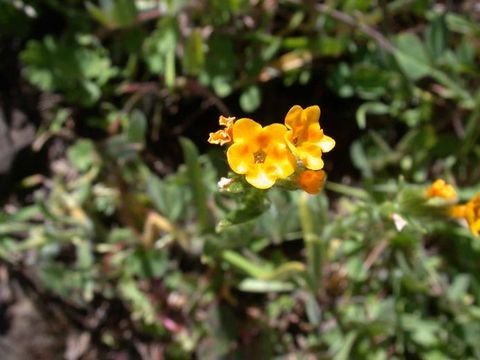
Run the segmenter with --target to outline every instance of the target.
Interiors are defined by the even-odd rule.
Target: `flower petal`
[[[455,205],[449,209],[449,215],[454,218],[465,218],[467,209],[466,205]]]
[[[267,169],[272,169],[274,172],[277,178],[285,178],[291,175],[295,171],[295,167],[296,163],[295,158],[291,152],[285,144],[281,143],[276,146],[269,149],[265,164],[264,164]]]
[[[211,132],[209,135],[209,139],[207,141],[212,144],[223,145],[230,142],[232,140],[231,139],[227,132],[223,130],[219,130],[215,132]]]
[[[241,174],[245,174],[253,164],[253,155],[249,145],[246,143],[235,143],[229,147],[227,151],[227,160],[230,167],[235,173]]]
[[[276,178],[273,173],[266,170],[264,166],[257,166],[251,169],[252,170],[247,173],[245,177],[246,181],[255,187],[261,189],[267,189],[273,186],[276,180]]]
[[[310,143],[303,143],[301,147],[297,147],[297,152],[298,156],[302,161],[307,168],[311,170],[319,170],[323,168],[324,164],[322,157],[322,149],[318,145]]]
[[[233,124],[235,119],[235,117],[226,117],[222,115],[220,115],[219,120],[219,124],[226,127],[230,127],[234,125]]]
[[[305,127],[306,128],[306,132],[304,141],[315,142],[321,141],[324,136],[324,133],[320,126],[321,125],[317,122],[318,123],[312,123]]]
[[[264,132],[268,133],[271,138],[273,138],[278,141],[284,141],[282,140],[287,130],[287,129],[283,124],[275,123],[274,123],[263,128],[263,132]]]
[[[469,225],[470,231],[476,236],[478,236],[480,232],[480,220],[477,220]]]
[[[320,106],[315,105],[314,106],[310,106],[303,110],[303,112],[302,116],[306,125],[309,124],[318,123],[320,117],[321,111],[319,107]]]
[[[303,109],[298,105],[294,105],[288,112],[285,118],[285,125],[290,129],[299,125],[299,123],[301,120],[301,116]]]
[[[427,198],[432,198],[436,197],[441,198],[445,200],[451,200],[453,201],[457,199],[456,189],[451,185],[447,183],[442,179],[437,179],[426,191]]]
[[[334,139],[326,135],[324,135],[321,140],[317,143],[320,147],[323,153],[324,152],[328,152],[332,150],[335,146],[335,144],[336,144]]]
[[[256,140],[256,144],[259,148],[264,149],[274,144],[274,146],[280,142],[283,143],[285,134],[287,132],[287,128],[282,124],[275,123],[267,126],[263,128],[261,132],[257,135]]]
[[[235,143],[242,142],[248,142],[252,140],[256,135],[261,132],[262,126],[253,120],[246,118],[242,118],[238,120],[233,124],[233,139]]]

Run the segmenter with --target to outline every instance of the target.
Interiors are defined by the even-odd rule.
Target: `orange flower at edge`
[[[211,133],[210,132],[208,142],[213,144],[222,145],[232,142],[232,133],[233,125],[236,117],[224,117],[222,114],[219,118],[219,124],[225,128]]]
[[[319,170],[323,168],[324,164],[322,157],[322,153],[331,151],[335,145],[334,139],[324,134],[320,126],[319,121],[321,111],[318,106],[311,106],[304,109],[298,105],[294,105],[289,111],[285,118],[285,124],[289,130],[286,136],[287,143],[292,152],[302,161],[306,168],[313,170]]]
[[[453,206],[450,211],[450,216],[457,218],[463,218],[467,221],[470,231],[476,236],[480,236],[480,193],[469,200],[466,204]]]
[[[325,182],[326,176],[325,172],[322,170],[317,171],[311,170],[306,170],[301,172],[298,178],[298,185],[306,192],[310,194],[318,194],[321,190]]]
[[[267,189],[274,185],[277,179],[283,179],[293,174],[295,167],[295,159],[284,140],[287,129],[283,124],[272,124],[264,127],[252,120],[247,118],[243,118],[236,121],[233,125],[232,133],[233,137],[233,144],[227,149],[227,160],[232,170],[236,173],[245,175],[246,181],[256,188],[263,189]]]
[[[447,183],[442,179],[437,179],[426,191],[426,196],[429,198],[437,197],[442,198],[446,200],[456,200],[457,198],[457,194],[453,186]]]

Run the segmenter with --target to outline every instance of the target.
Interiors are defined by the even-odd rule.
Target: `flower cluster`
[[[465,204],[459,204],[450,206],[449,211],[449,216],[453,218],[462,219],[467,223],[470,230],[475,236],[480,236],[480,193],[478,193]],[[441,179],[437,179],[426,191],[427,198],[435,198],[435,197],[450,201],[456,202],[458,198],[455,188]]]
[[[263,127],[252,119],[242,118],[237,120],[221,116],[219,122],[225,128],[211,134],[208,141],[213,144],[228,145],[227,154],[227,162],[234,173],[244,175],[247,182],[258,189],[267,189],[271,187],[279,180],[294,183],[308,193],[315,194],[321,190],[326,176],[323,170],[324,164],[322,157],[323,153],[328,152],[335,146],[335,141],[324,133],[319,123],[320,109],[317,105],[305,108],[295,105],[290,109],[285,118],[284,124],[276,123]]]
[[[426,194],[428,198],[434,198],[436,197],[441,198],[448,201],[453,200],[453,201],[457,199],[457,195],[455,190],[453,186],[447,183],[442,179],[438,179],[427,189]]]

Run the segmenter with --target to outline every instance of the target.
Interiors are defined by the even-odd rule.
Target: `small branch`
[[[386,248],[388,244],[387,240],[383,240],[375,246],[365,261],[364,266],[366,270],[370,269],[370,268],[377,260]]]
[[[364,33],[375,40],[381,47],[389,53],[395,53],[395,48],[392,43],[377,30],[374,28],[364,24],[360,23],[353,17],[347,14],[337,10],[332,9],[328,6],[324,4],[317,4],[316,8],[319,12],[330,16],[335,19],[351,26],[357,28]]]
[[[231,114],[230,110],[222,100],[207,87],[201,84],[197,81],[192,79],[188,79],[186,86],[188,90],[195,94],[199,95],[205,98],[208,102],[208,103],[213,105],[225,116],[230,116]]]
[[[161,10],[157,8],[142,12],[138,15],[136,20],[135,23],[137,24],[141,24],[145,22],[147,22],[151,20],[155,20],[159,18],[163,15],[162,11],[159,11]]]

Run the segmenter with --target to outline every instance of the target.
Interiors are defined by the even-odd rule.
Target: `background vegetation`
[[[203,1],[104,0],[96,1],[54,0],[0,1],[0,182],[0,235],[2,332],[8,336],[8,310],[24,293],[56,332],[52,358],[82,359],[119,357],[151,359],[288,358],[297,359],[480,359],[480,242],[460,223],[434,216],[442,204],[421,202],[426,187],[438,176],[458,185],[460,200],[466,200],[480,189],[480,9],[477,1],[394,0],[384,1],[207,0]],[[317,104],[322,108],[321,125],[338,144],[325,158],[329,181],[321,195],[307,196],[300,191],[270,190],[266,201],[248,205],[248,193],[223,193],[216,183],[228,170],[222,149],[207,144],[208,133],[217,129],[218,115],[248,116],[264,124],[280,122],[293,104],[305,106]],[[399,230],[400,217],[407,225]],[[32,327],[30,337],[39,336]]]

